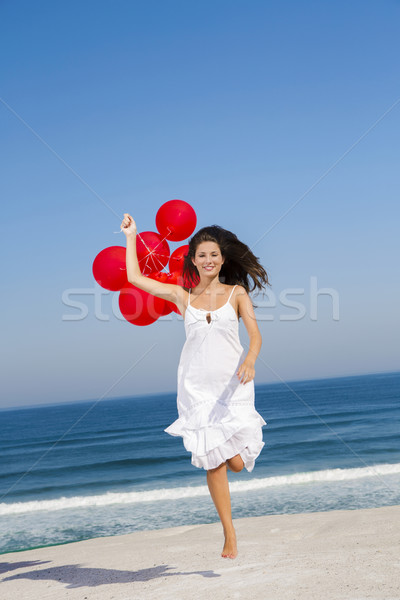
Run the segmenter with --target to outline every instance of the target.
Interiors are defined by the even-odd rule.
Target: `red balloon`
[[[194,209],[185,201],[174,199],[163,204],[159,209],[156,215],[156,226],[162,237],[174,241],[182,241],[192,234],[196,226],[197,218]]]
[[[169,261],[169,269],[171,273],[175,271],[181,273],[183,269],[184,258],[188,254],[189,246],[188,244],[181,246],[174,251],[171,255]]]
[[[126,248],[119,246],[112,246],[104,249],[95,257],[92,268],[93,275],[98,284],[104,288],[113,291],[118,291],[128,283],[126,268]]]
[[[156,232],[146,231],[137,235],[136,242],[137,255],[140,268],[142,274],[147,275],[154,272],[162,270],[168,262],[170,255],[170,251],[168,243]]]
[[[119,306],[122,314],[126,320],[133,324],[140,326],[148,325],[156,321],[162,315],[165,308],[165,301],[129,283],[120,291],[119,300]]]

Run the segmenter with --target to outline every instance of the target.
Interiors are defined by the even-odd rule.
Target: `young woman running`
[[[188,290],[178,285],[162,283],[141,274],[136,253],[136,222],[126,213],[121,225],[127,239],[126,257],[128,281],[142,290],[176,304],[184,320],[186,341],[183,347],[178,368],[177,406],[179,418],[165,430],[169,434],[182,437],[185,448],[192,453],[191,463],[195,466],[206,470],[209,490],[222,524],[225,538],[221,557],[235,558],[238,552],[235,531],[232,520],[227,468],[237,473],[244,468],[252,472],[256,458],[263,448],[262,427],[266,423],[254,407],[254,367],[262,342],[253,307],[248,292],[269,284],[267,273],[249,248],[232,233],[216,225],[200,229],[189,241],[189,251],[184,261],[183,274],[189,281],[198,281],[196,287]],[[241,345],[238,332],[241,316],[249,336],[249,348],[247,353]],[[249,275],[254,282],[251,290],[249,284]]]

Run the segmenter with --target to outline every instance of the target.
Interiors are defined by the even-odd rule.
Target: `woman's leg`
[[[228,478],[227,475],[227,464],[223,463],[219,467],[207,471],[207,481],[210,493],[221,521],[223,527],[225,538],[225,544],[221,556],[224,557],[235,558],[237,555],[237,547],[235,530],[233,525],[231,513],[231,505]]]
[[[229,469],[234,472],[239,472],[244,468],[244,464],[243,460],[240,455],[241,454],[238,454],[233,457],[229,459],[226,461]]]

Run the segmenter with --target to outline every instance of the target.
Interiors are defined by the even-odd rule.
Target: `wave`
[[[138,466],[157,464],[170,462],[172,460],[177,460],[181,457],[175,457],[171,458],[168,454],[164,456],[139,456],[135,458],[129,458],[114,460],[105,459],[104,461],[90,462],[87,463],[67,465],[62,468],[62,472],[65,477],[68,473],[87,472],[93,472],[99,470],[112,469],[131,468]],[[47,467],[35,468],[35,476],[45,476],[60,471],[59,465],[55,464]],[[0,474],[0,479],[4,479],[12,477],[17,477],[21,475],[21,471],[13,471]]]
[[[132,492],[109,492],[99,495],[68,497],[62,497],[57,499],[21,502],[0,504],[0,516],[33,512],[38,511],[51,511],[98,506],[105,506],[115,504],[128,504],[163,501],[204,496],[209,495],[208,486],[188,486],[148,490]],[[265,478],[231,482],[230,489],[232,493],[237,493],[264,489],[276,486],[294,485],[321,482],[343,481],[362,478],[398,474],[400,473],[400,463],[393,464],[382,464],[359,468],[340,469],[340,468],[269,477]]]

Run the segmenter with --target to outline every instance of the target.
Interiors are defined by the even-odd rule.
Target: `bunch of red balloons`
[[[175,199],[164,203],[159,209],[156,215],[156,225],[158,232],[148,231],[137,234],[136,241],[137,255],[141,273],[146,276],[164,283],[168,283],[190,287],[197,285],[198,280],[189,281],[183,277],[183,262],[189,248],[188,244],[178,247],[171,255],[168,241],[183,241],[192,234],[196,226],[197,219],[195,211],[187,202]],[[161,316],[167,315],[173,311],[181,314],[176,305],[155,296],[129,283],[127,279],[126,262],[126,248],[121,246],[111,246],[101,251],[96,257],[93,263],[93,274],[95,279],[103,288],[113,291],[120,291],[119,300],[119,306],[122,314],[126,320],[133,324],[141,326],[148,325],[154,322]],[[168,264],[169,272],[163,271]]]

